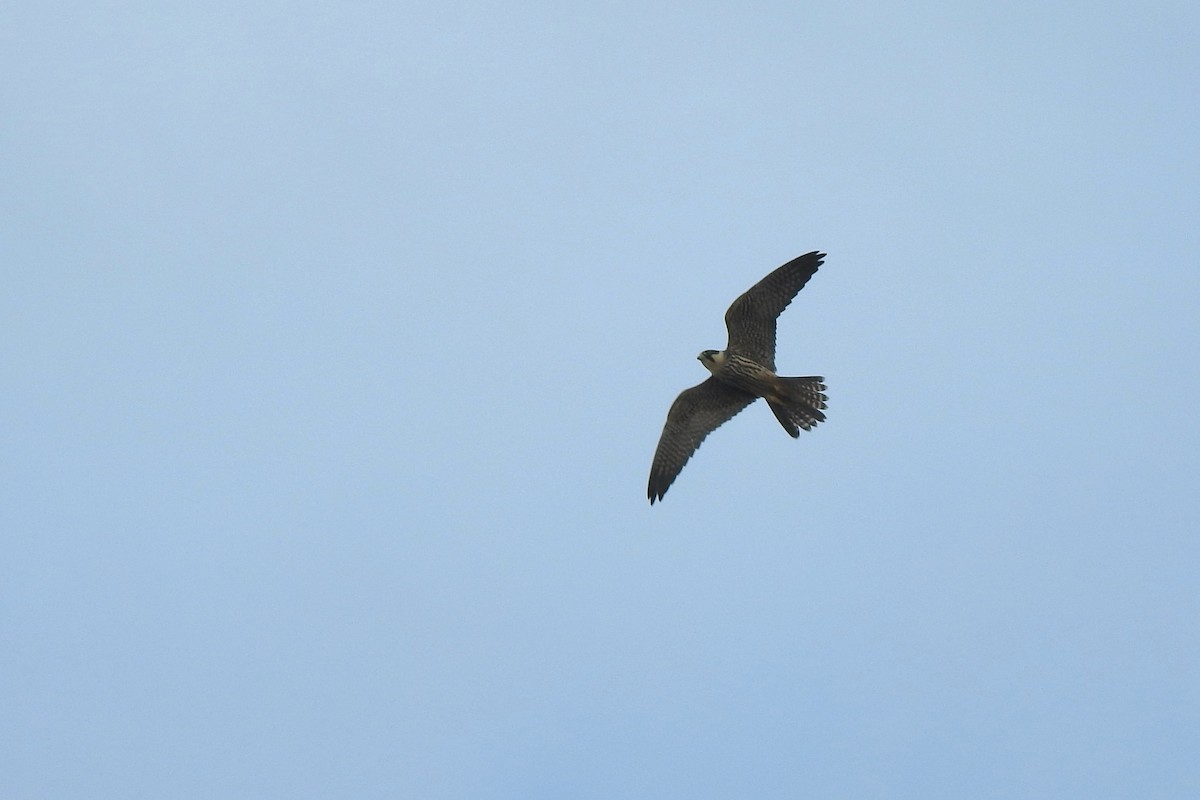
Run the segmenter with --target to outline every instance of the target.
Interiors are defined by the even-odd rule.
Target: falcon
[[[821,265],[826,254],[815,251],[791,260],[766,276],[734,301],[725,314],[728,342],[724,351],[704,350],[697,358],[712,375],[701,383],[682,392],[672,404],[653,459],[648,485],[650,504],[660,501],[690,458],[710,433],[760,398],[764,398],[780,424],[794,439],[825,419],[826,399],[824,377],[782,377],[775,374],[776,320]]]

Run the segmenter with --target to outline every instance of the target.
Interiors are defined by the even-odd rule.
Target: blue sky
[[[1193,3],[804,4],[189,4],[36,2],[0,10],[0,220],[3,478],[0,484],[0,794],[7,798],[709,798],[1179,798],[1200,793],[1200,428],[1198,424],[1199,12]],[[659,506],[644,498],[650,458],[673,396],[706,376],[694,355],[724,345],[723,312],[731,300],[779,263],[816,248],[829,258],[779,323],[780,371],[828,378],[829,421],[793,442],[760,403],[711,436]]]

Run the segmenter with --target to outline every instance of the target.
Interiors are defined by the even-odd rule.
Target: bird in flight
[[[760,398],[764,398],[783,428],[794,438],[825,419],[826,397],[823,377],[781,377],[775,374],[776,320],[821,265],[825,254],[814,251],[789,261],[766,276],[734,301],[725,314],[728,342],[725,351],[705,350],[697,358],[712,374],[707,380],[682,392],[672,404],[652,463],[647,492],[651,505],[660,500],[707,435]]]

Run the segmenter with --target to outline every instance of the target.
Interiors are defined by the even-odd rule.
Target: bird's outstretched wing
[[[727,311],[725,317],[728,334],[728,350],[742,354],[773,370],[776,345],[776,319],[822,264],[825,254],[814,251],[792,260],[773,271],[734,301]]]
[[[651,503],[662,499],[669,487],[707,435],[751,404],[756,399],[754,395],[711,377],[703,382],[682,392],[671,406],[653,461],[648,484],[648,497]]]

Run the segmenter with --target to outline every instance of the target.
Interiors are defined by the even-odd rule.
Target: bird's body
[[[748,357],[723,351],[705,351],[697,358],[715,377],[724,382],[735,386],[758,396],[763,396],[773,387],[777,377],[773,371]]]
[[[648,489],[651,505],[662,497],[706,436],[760,397],[765,399],[782,426],[793,438],[824,420],[825,388],[822,377],[779,377],[774,371],[776,319],[823,262],[824,253],[812,252],[780,266],[732,303],[725,316],[729,337],[725,351],[705,350],[697,357],[713,376],[680,394],[671,408],[653,460]]]

